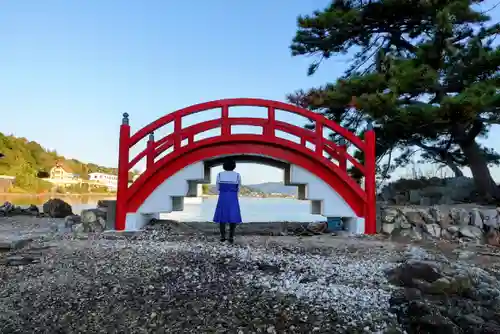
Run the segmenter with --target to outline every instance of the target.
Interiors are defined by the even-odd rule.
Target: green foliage
[[[422,159],[440,162],[450,166],[466,166],[470,167],[480,191],[500,196],[493,183],[486,164],[498,163],[500,156],[490,149],[478,145],[475,138],[487,136],[490,124],[500,124],[500,47],[492,45],[500,30],[500,23],[487,25],[490,17],[474,9],[473,5],[485,1],[459,0],[427,1],[417,0],[402,1],[396,0],[363,1],[359,0],[334,0],[328,8],[298,18],[298,30],[291,46],[293,55],[318,56],[309,69],[309,74],[313,74],[323,60],[335,55],[345,54],[354,48],[358,50],[344,76],[334,83],[306,91],[301,90],[288,96],[289,101],[318,112],[359,134],[364,131],[366,118],[374,121],[377,134],[377,156],[382,157],[397,149],[423,150]],[[389,161],[390,164],[408,162],[404,158]]]
[[[49,191],[54,185],[36,176],[49,172],[52,167],[58,162],[70,169],[72,173],[77,174],[83,179],[88,179],[88,174],[92,172],[100,172],[112,174],[117,174],[117,169],[105,167],[94,164],[86,164],[74,159],[67,159],[56,152],[45,149],[39,144],[33,141],[29,141],[25,138],[19,138],[12,135],[5,135],[0,132],[0,152],[4,155],[0,160],[0,175],[16,176],[15,185],[10,191],[17,192],[35,192],[39,193]],[[81,187],[77,185],[58,190],[64,192],[70,192],[83,193],[88,192],[88,186]],[[92,192],[102,192],[102,189],[92,189]]]

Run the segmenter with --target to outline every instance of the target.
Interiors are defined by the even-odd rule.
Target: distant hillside
[[[293,196],[297,196],[297,191],[296,187],[286,186],[282,183],[276,182],[270,182],[266,183],[250,185],[243,185],[240,191],[241,195],[247,195],[252,193],[261,194],[269,194],[276,193]],[[216,194],[215,185],[204,185],[204,192],[207,194]]]
[[[0,175],[16,176],[16,191],[37,192],[42,192],[52,188],[51,184],[36,177],[39,172],[49,172],[52,167],[58,162],[69,172],[79,175],[83,179],[88,179],[88,174],[94,172],[100,172],[112,174],[117,174],[117,169],[102,166],[90,163],[84,163],[75,159],[68,159],[60,155],[55,151],[51,151],[44,148],[38,143],[27,139],[4,134],[0,132],[0,152],[5,156],[0,159]]]
[[[251,188],[247,186],[242,186],[240,190],[240,194],[244,196],[246,196],[252,194],[264,194],[264,193],[258,190]],[[216,188],[215,185],[205,185],[204,184],[203,189],[204,194],[209,195],[213,195],[217,194]]]
[[[293,196],[297,196],[297,187],[291,186],[286,186],[282,183],[280,182],[267,182],[267,183],[248,185],[247,186],[252,189],[255,189],[264,193],[270,194],[271,193],[279,193]]]

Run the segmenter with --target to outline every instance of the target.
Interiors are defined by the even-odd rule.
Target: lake
[[[247,222],[287,221],[294,222],[322,221],[326,220],[323,216],[310,214],[310,202],[293,199],[275,198],[262,198],[240,197],[240,203],[243,220]],[[185,204],[184,211],[163,214],[161,218],[183,221],[211,221],[215,209],[217,198],[211,197],[209,198],[204,198],[201,204]],[[84,209],[95,208],[98,200],[107,199],[113,199],[113,197],[99,196],[78,196],[57,196],[72,205],[74,213],[78,214]],[[50,196],[0,195],[0,203],[8,201],[16,205],[25,205],[34,204],[40,206],[50,198]]]

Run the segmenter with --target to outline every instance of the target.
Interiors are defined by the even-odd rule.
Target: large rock
[[[498,321],[499,298],[500,294],[497,278],[490,273],[479,268],[459,267],[449,267],[445,261],[433,260],[417,260],[413,256],[397,267],[387,271],[388,281],[402,289],[395,289],[389,301],[391,311],[397,315],[398,321],[408,333],[481,333],[500,333],[500,325]]]
[[[98,209],[91,209],[83,210],[81,214],[81,223],[83,226],[84,232],[103,232],[106,227],[106,217],[107,219],[106,211],[96,208]]]
[[[462,226],[470,225],[469,224],[471,219],[470,216],[469,212],[462,208],[453,208],[450,210],[450,214],[455,224]]]
[[[386,234],[392,234],[395,229],[396,229],[396,224],[392,223],[383,223],[382,226],[382,232]]]
[[[434,224],[427,224],[423,226],[424,231],[428,234],[434,238],[438,238],[441,237],[441,233],[442,229],[440,225],[438,224],[432,223]]]
[[[81,217],[78,215],[71,215],[66,217],[65,218],[65,227],[70,228],[74,225],[77,224],[81,223]]]
[[[483,224],[490,227],[497,228],[500,226],[500,219],[499,212],[495,209],[485,209],[480,211],[480,214],[482,218]]]
[[[482,229],[484,225],[482,216],[481,215],[480,210],[476,208],[475,208],[471,210],[470,215],[471,221],[471,225],[475,226],[481,229]]]
[[[479,228],[475,226],[469,226],[471,225],[467,226],[462,226],[459,231],[462,236],[473,239],[482,239],[484,236],[484,231]]]
[[[58,198],[54,198],[56,199],[51,199],[46,202],[43,206],[43,213],[53,218],[64,218],[73,214],[71,205],[62,200]]]
[[[416,226],[420,226],[425,225],[425,221],[420,212],[412,210],[407,212],[406,211],[405,215],[407,219],[412,225]]]

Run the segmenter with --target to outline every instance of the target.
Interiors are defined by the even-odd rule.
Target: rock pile
[[[7,201],[8,202],[4,202],[4,204],[0,206],[0,216],[26,215],[36,216],[39,215],[39,210],[37,206],[35,205],[31,205],[27,207],[16,206],[11,203]]]
[[[421,207],[399,206],[401,207],[390,206],[380,208],[380,219],[382,223],[382,232],[388,234],[395,236],[405,236],[415,240],[421,240],[425,238],[440,238],[451,240],[462,239],[466,241],[473,241],[486,242],[496,246],[500,246],[500,208],[485,208],[471,207],[473,208],[443,206]]]
[[[82,211],[80,215],[70,215],[65,218],[65,227],[70,228],[73,232],[77,233],[100,232],[104,231],[106,229],[108,218],[108,212],[112,201],[98,201],[98,207],[94,209],[87,209]]]
[[[433,257],[429,254],[422,254],[422,248],[415,252],[415,247],[410,247],[405,259],[398,267],[387,271],[389,281],[402,288],[394,293],[390,300],[391,310],[398,316],[398,321],[405,328],[408,333],[479,333],[486,334],[500,333],[499,313],[500,309],[500,286],[498,273],[488,272],[482,269],[459,263],[449,263],[446,259]]]

